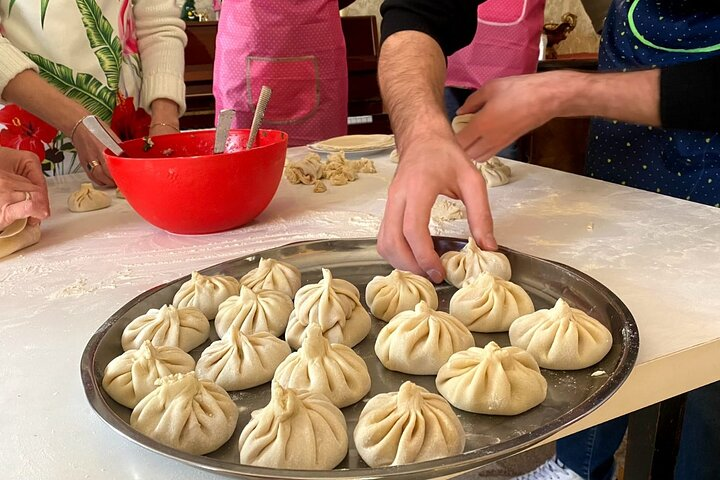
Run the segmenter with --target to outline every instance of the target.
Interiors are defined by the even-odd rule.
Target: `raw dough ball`
[[[482,272],[477,278],[464,284],[451,298],[449,312],[468,327],[469,331],[486,333],[493,332],[504,332],[508,330],[512,322],[519,317],[534,312],[534,306],[530,297],[522,287],[511,282],[503,280],[487,272]]]
[[[0,259],[13,253],[36,243],[40,240],[41,232],[39,225],[27,225],[27,218],[23,218],[15,221],[0,232]]]
[[[214,342],[202,352],[197,364],[196,371],[198,378],[212,381],[228,391],[242,390],[269,382],[272,378],[276,369],[291,352],[289,345],[284,341],[279,339],[267,332],[262,332],[246,335],[237,330],[230,330],[219,340]]]
[[[440,368],[436,380],[436,385],[440,394],[454,406],[462,410],[476,413],[496,415],[516,415],[532,408],[544,401],[547,393],[547,382],[542,375],[536,362],[528,352],[516,347],[508,347],[502,348],[494,342],[490,342],[483,348],[475,347],[453,354],[447,363]]]
[[[441,257],[441,261],[446,271],[446,281],[459,288],[466,282],[471,281],[483,272],[488,272],[504,280],[510,280],[511,276],[511,268],[510,263],[506,256],[500,252],[486,251],[482,250],[476,243],[474,239],[470,237],[467,244],[459,251],[452,251],[444,253]]]
[[[601,323],[580,310],[569,306],[561,297],[552,309],[542,309],[519,318],[513,322],[509,330],[511,344],[527,350],[536,360],[540,367],[557,370],[574,370],[586,368],[599,362],[611,349],[613,340],[611,332]]]
[[[480,171],[489,187],[494,187],[508,184],[511,176],[510,167],[503,163],[499,158],[495,156],[484,162],[478,162],[475,164],[477,169]]]
[[[426,302],[430,308],[436,309],[438,305],[438,297],[433,284],[427,279],[413,273],[394,269],[388,276],[376,276],[368,284],[366,288],[366,301],[373,315],[381,320],[388,321],[400,312],[413,309],[421,301]]]
[[[260,258],[258,267],[245,274],[240,280],[240,284],[247,286],[257,293],[261,290],[278,290],[283,292],[293,298],[301,285],[301,272],[294,266],[288,263],[273,259]]]
[[[97,210],[109,207],[111,203],[111,199],[110,196],[103,192],[95,189],[91,183],[82,183],[78,190],[70,194],[67,201],[67,205],[70,211],[75,212],[85,212]]]
[[[398,392],[380,394],[370,399],[362,411],[354,432],[354,439],[357,450],[364,461],[371,467],[378,467],[409,464],[462,454],[465,444],[465,432],[455,413],[445,399],[409,381],[402,384]]]
[[[230,297],[239,293],[240,284],[234,277],[223,275],[206,276],[196,272],[192,272],[191,279],[182,284],[180,288],[173,298],[173,304],[177,307],[193,307],[197,308],[209,319],[214,319],[217,314],[219,305]]]
[[[465,128],[473,118],[474,114],[464,114],[462,115],[458,115],[453,118],[451,125],[453,132],[457,134]]]
[[[239,444],[240,464],[274,468],[308,470],[331,470],[341,462],[348,452],[347,426],[342,413],[325,395],[285,388],[273,381],[271,401],[266,407],[252,412],[251,419],[240,435]]]
[[[298,349],[305,338],[306,327],[311,323],[317,323],[322,328],[324,336],[332,343],[341,343],[350,347],[356,345],[368,335],[371,325],[370,317],[360,303],[358,289],[348,281],[339,279],[334,279],[329,269],[322,269],[323,278],[320,282],[303,286],[297,293],[294,303],[295,308],[291,314],[286,332],[286,339],[293,349]]]
[[[265,331],[279,337],[285,331],[293,305],[292,299],[285,293],[275,290],[260,290],[257,294],[248,287],[242,284],[239,294],[230,297],[220,304],[215,320],[215,330],[221,338],[229,330],[238,330],[246,334],[250,334],[258,332]]]
[[[238,409],[232,399],[222,388],[211,382],[197,379],[193,371],[189,373],[169,375],[157,381],[158,387],[144,398],[133,410],[130,420],[130,425],[141,433],[163,444],[191,454],[203,455],[218,449],[233,435],[238,419]]]
[[[412,310],[402,312],[392,319],[378,334],[375,345],[375,353],[385,367],[391,370],[418,375],[434,375],[453,353],[472,347],[474,343],[473,335],[460,321],[448,314],[430,309],[426,303],[422,301]]]
[[[320,157],[317,153],[308,153],[303,159],[296,161],[290,161],[286,163],[284,172],[287,179],[291,184],[302,184],[309,185],[313,184],[322,177],[323,167]]]
[[[128,350],[111,361],[105,369],[102,384],[106,392],[117,402],[129,408],[133,408],[148,394],[156,388],[155,382],[159,379],[168,375],[179,373],[186,373],[194,370],[195,362],[191,356],[179,348],[172,346],[164,346],[154,347],[149,340],[145,340],[139,349]]]
[[[155,346],[174,346],[188,352],[200,345],[208,339],[210,326],[208,320],[200,310],[191,307],[183,308],[177,308],[171,305],[165,305],[158,309],[150,309],[147,313],[136,318],[126,326],[123,332],[121,342],[124,350],[139,349],[145,340],[149,340]]]
[[[355,403],[362,399],[370,391],[371,381],[367,366],[363,359],[350,348],[341,344],[331,344],[322,334],[322,330],[318,324],[310,324],[306,331],[306,336],[300,349],[286,358],[275,372],[274,380],[282,386],[324,394],[338,407],[342,408]]]

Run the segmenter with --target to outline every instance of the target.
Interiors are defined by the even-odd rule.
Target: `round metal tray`
[[[603,360],[591,368],[575,371],[541,371],[549,383],[547,398],[542,404],[520,415],[508,417],[482,415],[455,410],[466,432],[466,451],[460,455],[421,463],[386,468],[369,468],[362,460],[354,447],[352,434],[363,406],[368,399],[380,393],[397,391],[402,382],[409,379],[435,393],[434,376],[414,376],[386,370],[373,353],[376,336],[385,323],[374,318],[371,333],[354,349],[367,362],[372,380],[371,390],[363,401],[343,409],[348,425],[349,453],[340,465],[332,471],[307,471],[272,469],[240,464],[237,443],[240,432],[249,421],[251,412],[266,405],[271,397],[269,384],[230,394],[240,410],[238,425],[232,438],[218,450],[205,456],[191,455],[163,445],[135,431],[129,424],[131,410],[114,402],[101,387],[104,369],[111,360],[122,353],[120,342],[122,331],[128,323],[148,310],[171,302],[175,293],[189,275],[143,293],[122,307],[103,324],[87,344],[81,360],[81,373],[86,395],[93,409],[115,430],[123,436],[153,451],[196,467],[224,474],[249,478],[298,479],[331,478],[434,478],[462,473],[519,452],[560,430],[594,410],[612,395],[628,376],[636,360],[639,344],[638,330],[630,311],[611,291],[592,278],[567,266],[500,247],[512,264],[512,281],[522,286],[532,296],[536,309],[550,308],[560,295],[573,306],[582,309],[606,325],[613,334],[613,348]],[[201,273],[231,275],[238,278],[256,266],[261,256],[290,262],[302,270],[302,284],[315,283],[321,278],[321,267],[330,268],[334,276],[352,282],[361,292],[363,304],[365,285],[376,275],[387,275],[392,269],[376,252],[375,239],[304,242],[271,249],[204,269]],[[466,240],[435,237],[435,246],[439,253],[462,248]],[[504,346],[509,345],[508,334],[476,334],[476,346],[483,346],[491,340]],[[446,311],[455,288],[446,284],[437,286],[441,310]],[[204,348],[218,338],[213,329],[210,340],[190,353],[196,360]]]

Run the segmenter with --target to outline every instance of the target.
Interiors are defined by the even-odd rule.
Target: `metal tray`
[[[395,467],[369,468],[362,460],[354,447],[352,433],[365,402],[376,394],[397,390],[403,381],[410,380],[436,393],[434,376],[414,376],[386,370],[374,354],[375,338],[385,322],[375,319],[369,336],[354,348],[368,364],[372,380],[371,392],[362,401],[343,409],[348,425],[349,453],[340,465],[332,471],[307,471],[272,469],[239,464],[237,443],[240,432],[248,422],[252,411],[266,405],[270,398],[269,384],[230,394],[240,409],[238,425],[232,438],[218,450],[205,456],[191,455],[163,445],[135,431],[129,424],[131,410],[114,402],[101,387],[104,369],[111,360],[122,353],[120,342],[122,331],[129,322],[149,309],[171,302],[174,294],[189,275],[143,293],[121,308],[102,325],[87,344],[81,360],[81,373],[86,395],[93,409],[115,430],[123,436],[153,451],[196,467],[223,474],[248,478],[295,479],[334,478],[434,478],[459,474],[519,452],[560,430],[594,410],[612,395],[628,376],[636,360],[639,344],[638,330],[630,311],[611,291],[592,278],[570,267],[500,247],[512,264],[512,280],[527,290],[538,309],[551,307],[559,296],[603,322],[613,333],[613,348],[603,360],[591,368],[575,371],[542,371],[548,382],[548,396],[542,404],[520,415],[508,417],[482,415],[456,410],[466,432],[467,440],[464,454],[437,460]],[[203,274],[224,274],[239,277],[255,267],[261,257],[281,259],[292,263],[302,271],[302,284],[317,282],[321,277],[321,267],[331,268],[335,277],[348,280],[357,286],[363,298],[366,284],[376,275],[387,275],[392,269],[376,252],[375,238],[305,242],[275,248],[226,262],[203,270]],[[435,237],[436,250],[441,253],[462,248],[466,240]],[[492,340],[504,346],[509,345],[508,334],[476,334],[475,345],[482,346]],[[446,311],[455,288],[446,284],[437,286],[441,310]],[[190,353],[197,359],[204,348],[217,337],[212,327],[212,339]]]

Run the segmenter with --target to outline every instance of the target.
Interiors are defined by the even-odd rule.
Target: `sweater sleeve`
[[[180,108],[180,116],[185,112],[184,50],[187,40],[184,21],[180,18],[181,10],[175,0],[135,0],[133,10],[136,23],[138,45],[143,71],[142,90],[140,103],[149,113],[151,103],[159,97],[174,101]]]
[[[660,112],[662,126],[666,128],[688,129],[712,132],[720,132],[720,91],[718,87],[720,83],[720,54],[707,59],[663,68],[660,74]]]
[[[381,7],[382,19],[382,37],[383,41],[394,33],[405,30],[419,31],[432,37],[440,46],[445,55],[448,56],[471,43],[477,27],[477,9],[482,0],[385,0]]]
[[[19,50],[12,45],[8,40],[0,35],[0,99],[2,99],[4,90],[8,83],[18,74],[26,70],[30,70],[39,71],[38,66]]]

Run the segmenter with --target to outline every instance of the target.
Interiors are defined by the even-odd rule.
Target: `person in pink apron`
[[[348,76],[345,43],[340,21],[338,0],[223,0],[216,42],[213,90],[216,102],[216,112],[229,108],[237,110],[234,128],[249,128],[261,87],[267,84],[272,90],[272,96],[265,113],[263,127],[281,130],[289,134],[289,145],[303,145],[327,138],[343,135],[347,133]]]
[[[478,6],[477,29],[471,44],[448,57],[445,96],[446,109],[450,122],[455,116],[455,112],[473,92],[492,79],[536,72],[539,55],[539,47],[544,21],[545,0],[488,0]],[[501,157],[516,158],[517,153],[514,144],[499,153]]]

